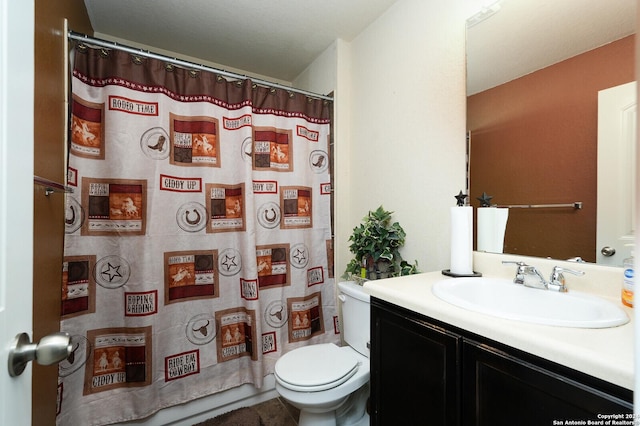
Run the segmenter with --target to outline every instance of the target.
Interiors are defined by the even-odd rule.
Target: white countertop
[[[586,276],[598,277],[599,290],[591,291],[594,284],[587,278],[567,277],[567,286],[596,294],[618,303],[631,319],[629,323],[617,327],[598,329],[573,328],[542,325],[504,319],[467,310],[441,300],[432,293],[432,284],[445,279],[455,279],[444,275],[439,271],[366,282],[364,288],[370,295],[451,325],[499,342],[629,389],[634,388],[634,310],[621,305],[619,297],[620,283],[616,281],[619,269],[571,263],[571,268],[587,270]],[[513,260],[513,258],[474,252],[474,270],[482,272],[485,277],[513,277],[515,268],[501,265],[501,260]],[[541,264],[552,262],[545,259],[539,259],[518,257],[517,260],[523,260],[542,269]],[[563,264],[566,262],[555,262],[552,264]]]

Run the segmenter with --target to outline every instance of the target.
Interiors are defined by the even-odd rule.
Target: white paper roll
[[[473,241],[473,208],[470,206],[457,206],[451,208],[451,257],[450,272],[459,275],[469,275],[473,273],[472,261]]]
[[[508,208],[484,207],[477,209],[477,250],[494,253],[503,253],[504,245],[504,239],[508,215]]]

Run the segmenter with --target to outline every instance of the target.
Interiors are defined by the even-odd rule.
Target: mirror
[[[597,0],[500,0],[497,5],[485,7],[479,17],[467,22],[467,122],[469,133],[469,198],[473,207],[480,207],[479,197],[485,192],[492,197],[491,203],[503,206],[556,205],[573,205],[580,201],[581,207],[510,208],[504,244],[504,253],[562,259],[579,258],[592,263],[596,259],[597,193],[598,133],[598,91],[635,80],[634,44],[636,0],[618,0],[612,2]]]

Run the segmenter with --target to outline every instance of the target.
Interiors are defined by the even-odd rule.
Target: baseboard
[[[169,426],[190,426],[216,416],[233,410],[242,407],[252,406],[279,396],[275,388],[275,377],[271,374],[264,378],[263,387],[259,390],[249,383],[223,392],[191,401],[185,404],[167,408],[143,420],[122,423],[119,425]]]

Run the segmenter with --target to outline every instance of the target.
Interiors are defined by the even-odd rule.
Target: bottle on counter
[[[623,304],[630,307],[633,307],[634,291],[634,253],[632,250],[630,258],[624,259],[623,264],[623,282],[621,299]]]

